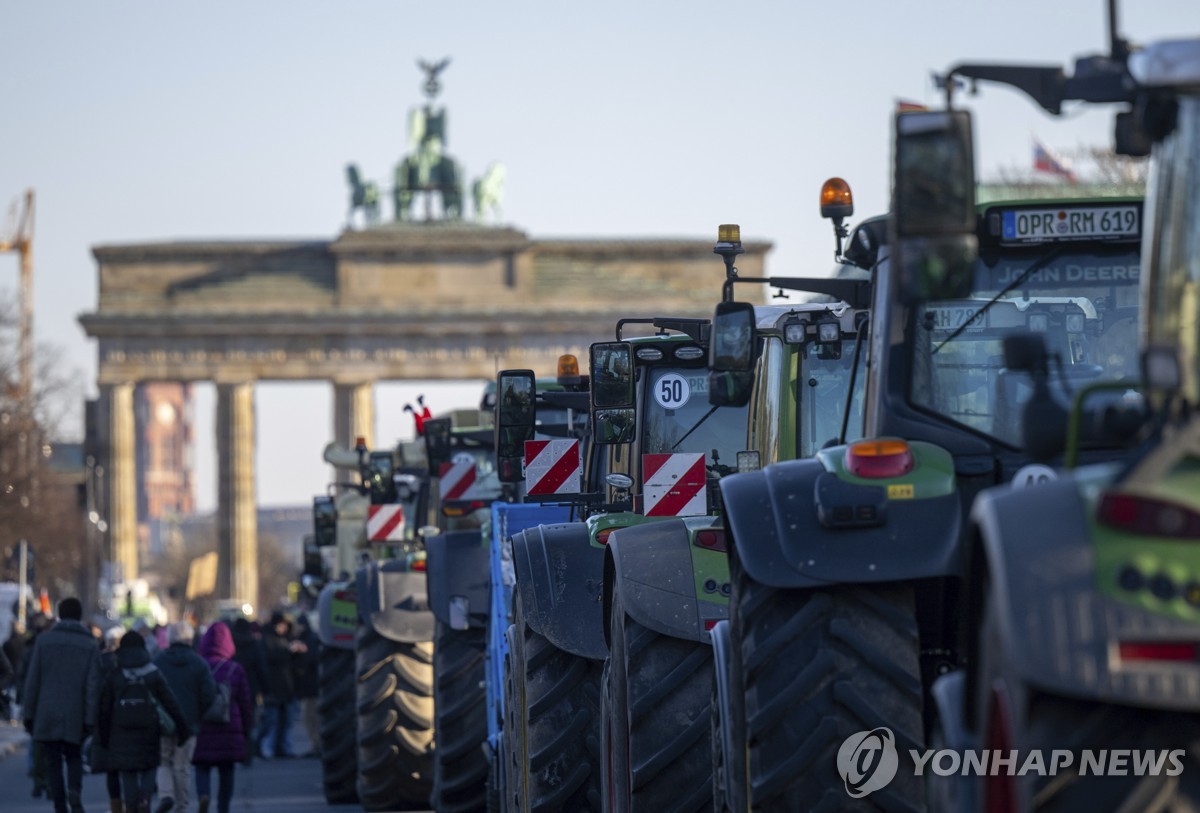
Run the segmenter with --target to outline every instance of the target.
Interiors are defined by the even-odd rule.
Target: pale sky
[[[342,169],[349,160],[385,186],[406,148],[406,111],[422,102],[416,59],[451,57],[440,100],[449,110],[449,150],[472,179],[497,159],[508,167],[503,220],[536,238],[574,236],[682,236],[710,239],[719,223],[740,222],[745,237],[772,240],[767,272],[782,275],[826,273],[834,243],[817,205],[821,181],[836,174],[851,182],[859,218],[887,208],[890,116],[897,97],[940,105],[929,75],[962,61],[1017,61],[1071,65],[1075,56],[1108,50],[1105,0],[770,2],[657,1],[457,3],[283,1],[179,3],[3,2],[0,32],[0,208],[32,186],[37,192],[36,339],[62,348],[86,395],[95,395],[96,352],[75,319],[96,307],[95,245],[190,238],[334,238],[343,228],[348,196]],[[259,503],[302,504],[324,488],[327,470],[318,457],[331,432],[331,390],[315,384],[265,384],[257,388]],[[1056,150],[1111,144],[1111,111],[1074,109],[1056,120],[1010,89],[983,85],[977,98],[961,98],[975,113],[980,172],[1030,166],[1034,137]],[[1125,0],[1119,27],[1133,42],[1200,35],[1200,4],[1193,0]],[[425,391],[435,409],[468,404],[479,388],[409,383],[381,385],[377,395],[377,439],[383,444],[409,433],[402,403]],[[201,386],[196,406],[198,499],[202,510],[215,505],[214,404],[211,386]],[[0,290],[12,297],[17,279],[16,257],[0,254]]]

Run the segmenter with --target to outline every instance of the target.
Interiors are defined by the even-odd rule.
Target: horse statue
[[[348,227],[353,228],[355,210],[362,210],[364,219],[366,225],[376,225],[380,218],[380,199],[379,188],[375,182],[362,180],[357,165],[350,162],[346,167],[347,180],[350,186],[350,203],[348,215]]]
[[[482,177],[474,181],[472,188],[475,218],[477,222],[483,222],[489,209],[498,221],[501,216],[501,207],[503,196],[503,188],[506,176],[506,168],[502,163],[492,162]]]

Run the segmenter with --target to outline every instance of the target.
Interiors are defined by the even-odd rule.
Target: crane
[[[21,200],[13,203],[9,210],[8,227],[4,233],[0,233],[0,252],[15,252],[19,255],[20,285],[19,358],[17,392],[18,402],[27,410],[32,395],[33,321],[33,271],[32,248],[34,228],[34,189],[26,190]],[[18,202],[22,204],[18,210]]]

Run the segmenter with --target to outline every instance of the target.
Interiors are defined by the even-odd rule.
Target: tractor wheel
[[[735,546],[730,546],[728,553],[731,585],[729,612],[730,657],[724,667],[728,668],[726,705],[720,708],[714,706],[713,712],[720,715],[720,723],[729,742],[729,751],[723,751],[723,762],[725,801],[730,810],[744,813],[748,808],[746,797],[746,771],[745,766],[746,742],[744,685],[738,622],[736,618],[740,597],[747,594],[749,579],[740,563]],[[720,798],[714,808],[720,810]]]
[[[432,661],[432,642],[399,643],[383,637],[367,624],[360,624],[356,638],[358,750],[358,798],[367,811],[395,809],[423,809],[427,805],[431,789],[434,711]]]
[[[485,687],[485,630],[453,630],[439,621],[436,625],[434,650],[435,716],[434,786],[430,804],[439,813],[462,813],[484,810],[488,772],[487,747],[487,708]]]
[[[554,646],[525,623],[519,596],[514,596],[514,615],[517,632],[512,669],[524,672],[521,691],[524,709],[520,765],[522,802],[529,813],[600,811],[599,724],[599,686],[602,663],[573,655]]]
[[[523,776],[524,754],[524,723],[525,719],[522,670],[516,668],[515,660],[520,632],[515,624],[509,626],[506,632],[508,651],[505,657],[503,669],[504,713],[502,750],[500,754],[503,764],[499,780],[499,793],[502,813],[525,813]]]
[[[318,711],[320,743],[314,745],[320,748],[324,794],[328,804],[347,804],[357,802],[356,778],[357,770],[356,750],[357,746],[355,727],[346,725],[346,721],[353,718],[355,706],[355,651],[327,646],[321,648],[318,663],[319,687]]]
[[[606,736],[603,785],[608,792],[609,809],[617,813],[630,813],[711,811],[713,807],[712,752],[711,736],[712,648],[707,645],[660,634],[634,621],[623,609],[619,588],[613,594],[610,622],[610,654],[605,671],[602,717]]]
[[[722,725],[716,679],[712,681],[710,697],[711,710],[710,721],[713,809],[714,813],[731,813],[727,791],[727,780],[725,756],[722,740]]]
[[[738,599],[735,641],[740,647],[746,732],[748,807],[756,811],[789,811],[860,804],[863,809],[924,810],[924,786],[908,755],[909,749],[924,750],[919,640],[912,588],[905,585],[840,586],[813,590],[776,590],[744,577]],[[887,770],[888,759],[881,756],[874,769],[855,784],[839,775],[837,759],[841,745],[853,734],[887,728],[894,741],[894,778],[882,787],[873,787],[880,769]]]
[[[992,604],[985,611],[978,706],[984,726],[984,748],[1002,747],[1018,750],[1017,772],[1032,752],[1038,750],[1048,771],[1056,751],[1071,751],[1071,763],[1050,776],[1033,769],[1022,776],[984,776],[983,794],[1005,802],[1007,809],[1054,813],[1083,810],[1111,813],[1134,810],[1158,813],[1192,813],[1200,808],[1200,715],[1176,711],[1144,709],[1046,694],[1022,683],[1008,667]],[[1091,750],[1093,758],[1106,752],[1109,760],[1120,750],[1128,755],[1121,770],[1125,775],[1095,775],[1098,769],[1092,762],[1089,773],[1082,769],[1083,752]]]

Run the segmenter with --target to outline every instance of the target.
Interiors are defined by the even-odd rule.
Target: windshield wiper
[[[671,447],[672,452],[689,436],[716,411],[719,407],[714,405]]]
[[[1064,253],[1066,249],[1065,245],[1060,244],[1033,263],[1024,271],[990,300],[983,305],[953,331],[946,339],[941,342],[931,351],[931,355],[935,354],[943,347],[959,336],[969,325],[986,312],[998,301],[1025,282],[1032,274],[1048,265],[1052,260],[1056,259]]]

